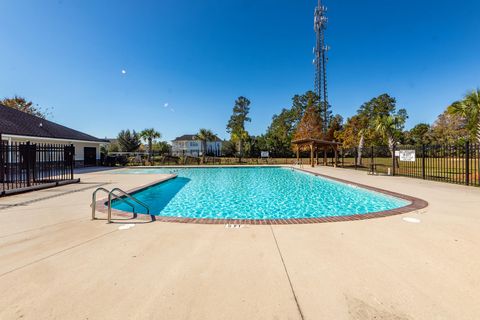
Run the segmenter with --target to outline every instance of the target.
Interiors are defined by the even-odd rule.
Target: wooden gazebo
[[[334,166],[338,165],[338,149],[342,144],[334,141],[330,141],[312,138],[306,138],[302,139],[299,139],[291,141],[296,151],[297,161],[299,161],[300,155],[300,150],[310,149],[310,165],[315,168],[315,164],[318,164],[318,154],[319,150],[324,150],[324,165],[327,165],[327,151],[330,147],[334,151],[335,159]]]

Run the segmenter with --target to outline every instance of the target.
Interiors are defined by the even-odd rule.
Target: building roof
[[[173,140],[174,142],[177,141],[199,141],[199,139],[197,139],[197,135],[193,134],[187,134],[180,136]],[[218,136],[214,136],[216,137],[215,141],[220,141],[222,140],[217,137]]]
[[[21,136],[36,137],[60,139],[80,141],[107,142],[106,140],[100,139],[73,129],[52,122],[41,118],[6,106],[0,105],[0,134],[20,135]]]

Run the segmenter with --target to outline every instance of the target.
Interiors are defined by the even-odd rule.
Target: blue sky
[[[168,140],[185,133],[195,133],[200,128],[209,128],[223,137],[227,137],[225,129],[235,98],[243,94],[252,101],[251,112],[252,123],[247,126],[251,134],[264,134],[273,114],[290,105],[292,95],[312,89],[314,73],[312,62],[315,37],[313,30],[313,11],[317,0],[160,0],[154,1],[134,0],[2,0],[0,4],[0,40],[0,97],[22,95],[45,107],[52,108],[52,120],[99,137],[113,137],[123,128],[137,129],[155,127]],[[397,98],[399,106],[407,108],[410,115],[409,126],[422,122],[432,122],[446,106],[480,84],[480,2],[476,0],[445,1],[421,0],[326,0],[330,22],[326,40],[332,48],[328,67],[330,99],[335,113],[350,117],[362,103],[379,94],[386,92]]]

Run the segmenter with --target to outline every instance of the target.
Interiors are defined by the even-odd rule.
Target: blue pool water
[[[198,168],[178,169],[131,169],[118,172],[131,174],[154,173],[170,173],[175,170],[179,177],[134,193],[135,197],[147,204],[154,215],[174,217],[222,219],[273,219],[306,218],[340,216],[378,212],[406,206],[410,202],[364,189],[287,168],[259,167],[243,168]],[[131,207],[117,200],[112,206],[118,210],[131,211]],[[146,213],[142,208],[137,207],[136,212]]]

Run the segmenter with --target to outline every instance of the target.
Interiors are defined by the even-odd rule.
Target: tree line
[[[271,123],[264,134],[256,136],[249,135],[245,128],[245,124],[251,121],[249,114],[251,101],[244,97],[240,97],[236,100],[231,117],[227,124],[227,131],[230,135],[230,140],[223,143],[223,154],[233,156],[258,157],[261,151],[269,151],[272,157],[293,157],[292,141],[297,137],[309,134],[311,138],[315,138],[340,142],[344,148],[355,148],[359,149],[358,161],[362,158],[361,151],[366,146],[387,146],[391,154],[396,145],[447,144],[463,144],[467,141],[480,144],[480,88],[468,93],[464,98],[450,105],[437,118],[432,124],[424,123],[419,123],[409,130],[405,130],[405,125],[408,118],[407,109],[398,107],[396,99],[388,94],[382,94],[369,100],[360,106],[355,114],[344,121],[340,114],[332,115],[329,110],[327,122],[322,121],[319,98],[312,90],[293,97],[291,106],[283,109],[272,117]],[[310,125],[299,126],[304,117],[310,117]],[[298,133],[301,129],[309,132]],[[322,127],[327,123],[327,128]]]
[[[463,144],[467,141],[480,144],[480,89],[469,92],[461,99],[448,106],[432,124],[420,123],[409,130],[405,130],[405,124],[408,117],[407,109],[397,107],[396,99],[388,94],[382,94],[362,104],[354,115],[345,120],[340,114],[333,115],[327,107],[327,121],[321,120],[319,97],[311,91],[293,97],[291,105],[273,116],[272,120],[265,133],[257,136],[250,135],[246,129],[246,124],[252,120],[249,115],[251,102],[248,98],[242,96],[236,99],[226,129],[231,137],[222,143],[222,154],[226,156],[249,157],[259,157],[262,151],[269,151],[271,157],[291,157],[295,154],[292,145],[292,140],[299,136],[299,124],[304,120],[302,136],[309,135],[313,137],[336,141],[342,143],[344,148],[356,148],[360,151],[359,158],[361,162],[361,151],[366,146],[387,146],[391,153],[397,144],[411,145],[432,144]],[[152,127],[138,132],[134,130],[122,130],[115,141],[104,151],[115,152],[122,151],[127,152],[148,151],[150,155],[154,153],[165,154],[170,152],[170,145],[165,141],[160,140],[162,135]],[[48,109],[44,109],[22,97],[17,96],[0,100],[0,104],[10,107],[44,118],[49,115]],[[205,150],[208,141],[216,140],[216,135],[209,129],[200,129],[196,135]],[[205,161],[205,152],[202,157]]]

